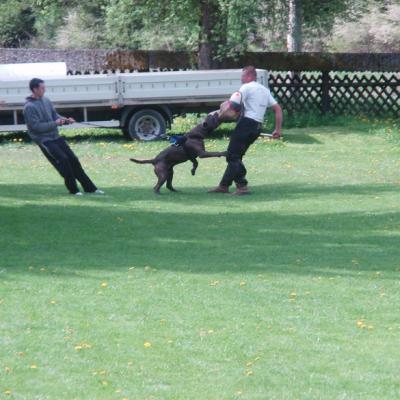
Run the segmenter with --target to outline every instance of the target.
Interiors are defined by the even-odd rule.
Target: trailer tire
[[[128,123],[123,130],[128,139],[132,140],[149,141],[157,140],[161,138],[166,132],[166,121],[162,114],[156,110],[150,109],[143,109],[136,112],[130,116]]]

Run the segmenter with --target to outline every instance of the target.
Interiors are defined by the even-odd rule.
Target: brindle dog
[[[141,160],[130,158],[131,161],[141,164],[150,164],[154,165],[154,171],[158,179],[157,183],[154,187],[154,192],[160,195],[160,189],[165,182],[168,189],[173,192],[177,191],[172,187],[173,173],[173,169],[175,165],[185,162],[190,160],[193,164],[191,172],[194,176],[198,165],[196,158],[222,157],[226,155],[226,151],[222,152],[209,152],[205,150],[204,140],[210,132],[219,126],[221,122],[228,121],[236,118],[236,114],[229,108],[228,102],[223,102],[219,110],[208,114],[204,120],[189,132],[185,134],[180,145],[176,146],[172,145],[167,148],[158,154],[155,158],[146,160]]]
[[[155,173],[158,179],[157,183],[154,187],[154,192],[160,195],[160,189],[165,182],[168,189],[173,192],[177,191],[172,187],[173,173],[173,169],[175,165],[185,162],[190,160],[193,164],[191,172],[194,176],[198,165],[197,157],[202,158],[226,156],[226,152],[207,152],[205,149],[204,140],[208,134],[216,128],[220,123],[217,112],[207,115],[203,122],[199,124],[189,132],[185,134],[181,144],[177,146],[173,145],[170,146],[158,154],[155,158],[147,160],[139,160],[132,158],[129,159],[135,163],[144,164],[153,164]]]

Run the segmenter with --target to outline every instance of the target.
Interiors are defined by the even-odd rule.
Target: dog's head
[[[192,137],[199,135],[203,136],[204,137],[211,133],[214,129],[218,127],[221,122],[219,118],[218,110],[210,113],[205,117],[203,121],[193,128],[188,134]]]

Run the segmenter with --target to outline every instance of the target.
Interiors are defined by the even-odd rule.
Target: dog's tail
[[[130,161],[140,164],[154,164],[155,160],[155,159],[142,160],[134,159],[135,158],[130,158]]]

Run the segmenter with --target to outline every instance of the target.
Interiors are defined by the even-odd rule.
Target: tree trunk
[[[211,31],[216,28],[220,12],[218,3],[214,0],[200,0],[200,26],[199,49],[198,61],[199,69],[210,69],[218,67],[218,62],[214,61],[214,58],[216,54],[216,44],[218,41],[217,35]]]
[[[302,24],[303,20],[302,15],[302,0],[289,0],[289,8],[288,25],[287,44],[287,48],[288,52],[302,52]]]

